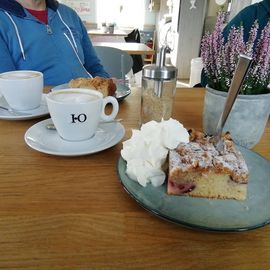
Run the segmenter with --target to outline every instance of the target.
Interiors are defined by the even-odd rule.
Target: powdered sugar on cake
[[[203,169],[207,169],[208,168],[212,165],[212,161],[210,157],[215,155],[216,153],[217,155],[217,150],[209,145],[208,149],[205,145],[202,145],[196,142],[191,142],[187,144],[184,143],[180,143],[175,151],[171,151],[171,163],[172,167],[176,166],[177,164],[181,164],[181,169],[187,172],[191,169],[189,168],[199,167]]]
[[[235,147],[229,133],[224,135],[222,138],[224,146],[222,151],[218,151],[214,144],[212,143],[211,138],[200,132],[194,130],[190,130],[190,143],[180,143],[175,150],[170,150],[169,157],[169,169],[167,189],[168,194],[173,195],[177,195],[208,198],[223,199],[230,199],[243,200],[247,198],[248,169],[244,159],[240,152]]]
[[[177,168],[184,172],[189,172],[196,168],[196,171],[206,171],[212,169],[216,172],[224,172],[228,173],[235,182],[242,183],[246,183],[247,181],[248,169],[244,160],[240,152],[236,151],[229,136],[223,138],[225,147],[222,153],[219,152],[212,143],[209,142],[210,137],[204,136],[203,137],[201,133],[197,133],[197,136],[201,136],[200,138],[197,137],[190,140],[197,140],[186,143],[180,143],[176,149],[170,152],[170,166],[173,174],[173,168]]]

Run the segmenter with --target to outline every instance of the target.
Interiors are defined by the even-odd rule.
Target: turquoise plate
[[[249,174],[248,195],[246,201],[226,200],[214,200],[199,198],[195,198],[184,196],[169,196],[166,192],[166,184],[156,188],[150,185],[144,188],[134,181],[129,178],[126,174],[126,162],[120,157],[118,163],[118,172],[120,180],[124,188],[142,207],[159,217],[172,222],[189,227],[211,231],[232,232],[244,231],[258,228],[266,225],[270,223],[270,162],[256,153],[242,147],[238,147],[245,159],[249,169]]]

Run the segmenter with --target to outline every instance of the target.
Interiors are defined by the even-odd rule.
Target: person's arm
[[[16,68],[13,61],[7,46],[5,42],[4,41],[0,35],[0,60],[1,58],[0,65],[0,73],[13,70],[16,70]]]
[[[110,76],[104,69],[96,53],[91,41],[89,37],[86,29],[82,22],[81,21],[81,25],[83,36],[82,45],[84,53],[85,59],[85,63],[84,65],[88,72],[94,77],[98,76],[102,77],[109,78]]]

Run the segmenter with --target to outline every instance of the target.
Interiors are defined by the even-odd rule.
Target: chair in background
[[[133,68],[132,66],[133,72],[134,74],[142,70],[143,66],[143,60],[141,55],[131,55],[131,56],[133,60]],[[125,38],[125,41],[128,42],[133,42],[140,43],[140,31],[138,29],[134,29],[133,31],[128,34]]]
[[[119,49],[110,47],[102,46],[94,46],[96,52],[105,70],[113,77],[118,79],[122,79],[124,81],[126,80],[126,76],[131,70],[133,65],[133,61],[131,56],[126,52]]]
[[[149,47],[153,49],[157,49],[155,48],[156,46],[155,42],[156,38],[156,31],[150,31],[140,30],[140,42],[145,44]],[[144,62],[144,64],[153,64],[154,60],[154,54],[150,55],[146,55],[143,60]]]

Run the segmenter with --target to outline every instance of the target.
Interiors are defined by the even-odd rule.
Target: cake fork
[[[214,135],[211,139],[210,141],[216,146],[216,149],[220,152],[224,150],[224,144],[222,138],[222,132],[225,124],[233,105],[242,86],[245,78],[247,74],[252,62],[252,58],[248,56],[241,54],[240,54],[236,69],[229,89],[226,101],[224,107],[223,111],[219,119],[215,134]]]

